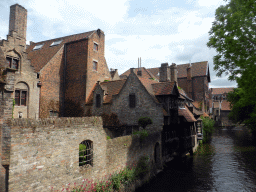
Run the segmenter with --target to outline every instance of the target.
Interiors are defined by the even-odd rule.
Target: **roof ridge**
[[[67,38],[72,36],[79,35],[92,32],[95,32],[97,30],[94,30],[90,31],[81,33],[73,34],[74,35],[69,35],[61,37],[50,39],[42,41],[32,43],[35,44],[41,43],[45,42],[59,39],[63,38]]]

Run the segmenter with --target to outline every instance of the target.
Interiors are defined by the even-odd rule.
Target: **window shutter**
[[[19,106],[20,104],[20,91],[19,90],[15,90],[15,105]]]

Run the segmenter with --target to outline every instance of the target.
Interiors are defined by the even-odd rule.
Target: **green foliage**
[[[205,117],[201,116],[202,121],[203,125],[203,143],[205,143],[209,141],[214,130],[214,127],[215,121],[209,118],[210,117]]]
[[[104,80],[104,82],[108,82],[110,80]]]
[[[144,141],[147,136],[148,138],[148,134],[147,130],[143,129],[145,130],[133,132],[134,135],[139,135],[140,137],[140,141]]]
[[[140,117],[138,121],[139,126],[143,127],[143,129],[145,129],[147,125],[152,124],[152,120],[148,117]]]
[[[178,86],[178,89],[180,89],[182,88]]]
[[[140,158],[137,165],[135,169],[135,176],[138,180],[139,178],[142,179],[149,171],[149,158],[148,156],[144,156]]]
[[[255,40],[256,32],[255,28],[256,16],[256,5],[255,0],[231,0],[225,5],[223,5],[218,8],[215,13],[215,20],[209,32],[210,38],[207,46],[211,48],[215,48],[218,54],[214,58],[214,70],[218,71],[217,76],[221,76],[221,74],[225,72],[226,75],[230,74],[229,80],[234,80],[238,78],[238,74],[242,75],[245,70],[249,71],[249,68],[255,67],[256,56],[255,58],[256,52],[255,46],[256,44]]]
[[[79,161],[86,161],[86,156],[83,155],[87,154],[85,153],[87,152],[83,150],[86,150],[86,145],[82,144],[79,144],[79,157]],[[81,165],[85,165],[87,163],[85,162],[79,162],[80,167]],[[85,156],[84,157],[80,157],[80,156]]]
[[[107,136],[107,140],[111,139],[111,137],[109,136]]]
[[[232,109],[230,113],[229,114],[229,118],[235,123],[243,123],[251,130],[254,135],[256,131],[256,101],[255,96],[249,95],[251,94],[244,90],[246,90],[246,86],[245,88],[235,88],[233,92],[229,92],[227,98],[230,103],[231,103]]]

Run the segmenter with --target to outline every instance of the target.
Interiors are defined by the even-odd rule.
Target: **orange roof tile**
[[[211,88],[212,94],[213,95],[218,94],[222,94],[227,93],[233,91],[234,87],[230,87],[228,88]]]
[[[178,108],[178,115],[180,116],[184,116],[188,123],[189,122],[196,122],[196,120],[194,116],[186,106],[184,107],[186,108]]]
[[[175,84],[174,82],[160,82],[158,83],[152,84],[153,90],[155,95],[168,95],[172,94],[173,89]]]
[[[86,32],[84,33],[67,36],[49,40],[35,43],[31,44],[27,49],[28,57],[31,61],[31,65],[34,66],[35,72],[39,72],[53,57],[62,47],[65,43],[66,43],[83,39],[90,36],[94,31],[89,31],[91,32]],[[59,44],[54,46],[49,46],[54,42],[58,40],[62,40],[63,41]],[[42,48],[37,50],[33,50],[33,48],[37,45],[41,45],[39,44],[43,44]]]
[[[231,109],[230,104],[231,103],[225,100],[223,100],[221,104],[221,110],[230,111]]]
[[[141,77],[147,79],[153,78],[155,79],[159,79],[157,78],[150,72],[144,67],[143,67],[141,68],[140,68],[142,75],[137,77]],[[120,75],[120,79],[121,77],[122,79],[126,77],[126,78],[128,77],[130,73],[130,69],[127,70],[127,71]],[[138,68],[134,68],[133,70],[135,74],[137,74]]]

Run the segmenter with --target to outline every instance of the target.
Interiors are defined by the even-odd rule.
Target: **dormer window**
[[[6,57],[6,61],[7,63],[9,68],[18,69],[19,65],[19,59],[17,58],[10,57]]]
[[[32,49],[35,50],[41,49],[44,44],[38,44],[40,45],[37,45]]]
[[[56,40],[58,41],[54,41],[50,46],[54,46],[58,45],[63,41],[61,40]]]
[[[98,51],[98,44],[94,42],[94,50],[97,51]]]

